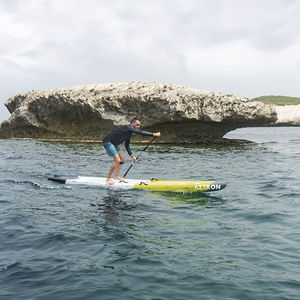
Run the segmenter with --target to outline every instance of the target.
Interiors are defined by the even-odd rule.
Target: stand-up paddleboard
[[[115,179],[115,184],[110,184],[106,183],[106,178],[99,177],[77,176],[73,176],[56,175],[47,179],[55,182],[65,184],[75,184],[95,186],[99,186],[107,188],[120,189],[139,189],[155,191],[164,191],[197,193],[202,192],[209,192],[221,190],[227,186],[223,183],[217,183],[213,181],[191,181],[169,180],[163,180],[153,179],[149,180],[131,179],[125,179],[125,181],[116,181]]]

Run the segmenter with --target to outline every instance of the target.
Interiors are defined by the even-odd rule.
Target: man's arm
[[[130,139],[129,139],[125,141],[125,146],[126,150],[130,157],[131,155],[132,157],[132,152],[130,146]]]
[[[149,136],[153,136],[154,134],[150,132],[137,129],[132,126],[129,126],[130,131],[133,133],[141,135]]]

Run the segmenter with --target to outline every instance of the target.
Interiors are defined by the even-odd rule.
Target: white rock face
[[[278,120],[277,118],[276,125],[287,125],[300,126],[300,105],[287,105],[285,106],[274,106],[274,108],[277,114]]]
[[[70,140],[101,140],[105,133],[116,126],[128,124],[133,117],[137,117],[142,121],[144,131],[162,131],[162,137],[156,142],[169,143],[207,143],[220,141],[227,132],[240,127],[259,126],[275,122],[277,118],[275,110],[269,105],[229,95],[199,90],[180,85],[157,83],[130,82],[128,83],[115,83],[88,85],[38,91],[33,91],[17,95],[7,100],[6,105],[11,114],[10,118],[1,124],[0,137],[25,137]],[[136,136],[136,141],[144,141],[145,137]]]

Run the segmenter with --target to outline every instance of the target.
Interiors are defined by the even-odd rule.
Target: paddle
[[[156,136],[153,137],[153,138],[145,147],[138,155],[136,158],[137,161],[138,159],[142,153],[143,152],[147,149],[152,142],[156,139]],[[133,166],[133,165],[136,163],[132,162],[128,169],[123,176],[123,178],[124,180],[129,171]]]

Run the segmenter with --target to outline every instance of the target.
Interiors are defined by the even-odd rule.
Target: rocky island
[[[116,126],[127,124],[134,117],[140,118],[144,130],[156,132],[161,131],[163,136],[155,141],[161,143],[174,143],[178,144],[195,143],[203,144],[224,142],[223,136],[228,132],[237,128],[255,126],[262,126],[275,123],[277,119],[276,111],[272,106],[245,98],[195,89],[181,85],[158,83],[128,82],[87,85],[29,92],[13,96],[4,103],[11,114],[10,118],[2,123],[0,129],[0,138],[32,138],[52,140],[91,141],[101,141],[105,133]],[[133,141],[140,142],[145,141],[145,136],[136,136]]]

